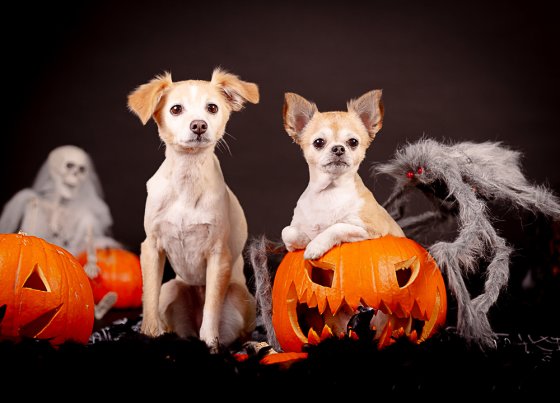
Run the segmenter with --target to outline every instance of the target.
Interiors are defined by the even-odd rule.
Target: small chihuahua
[[[317,259],[334,246],[344,242],[351,242],[375,238],[389,234],[404,237],[402,229],[376,200],[373,195],[365,186],[358,173],[358,169],[365,156],[366,151],[382,126],[383,117],[382,90],[373,90],[356,99],[349,101],[347,105],[348,112],[319,112],[315,104],[294,93],[286,93],[283,114],[285,130],[302,149],[309,168],[310,183],[299,199],[295,208],[291,224],[282,230],[282,239],[288,251],[305,248],[304,258],[310,260]]]
[[[217,68],[213,72],[211,81],[193,80],[174,82],[168,73],[140,86],[128,96],[128,106],[145,125],[152,117],[157,124],[160,137],[166,146],[165,159],[157,171],[148,181],[144,223],[146,238],[141,247],[141,263],[143,278],[143,316],[141,332],[154,337],[168,331],[183,337],[199,337],[215,352],[220,345],[226,346],[245,337],[254,329],[256,317],[255,299],[247,288],[242,254],[248,235],[246,218],[238,200],[226,184],[214,149],[222,138],[231,112],[241,110],[247,101],[256,104],[259,100],[258,85],[240,80],[237,76]],[[174,270],[176,277],[162,285],[166,257]]]

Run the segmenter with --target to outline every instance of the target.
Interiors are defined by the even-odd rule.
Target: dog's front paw
[[[371,231],[369,235],[369,239],[376,239],[384,236],[388,234],[386,233],[384,234],[380,232],[375,231]]]
[[[308,244],[310,240],[307,235],[299,231],[293,226],[288,226],[283,229],[281,236],[286,248],[290,253],[296,250],[305,248],[307,244]]]
[[[294,244],[288,242],[284,242],[284,244],[288,252],[293,252],[298,249],[293,245]]]
[[[201,329],[200,334],[200,339],[206,343],[209,348],[211,353],[217,353],[219,350],[219,341],[218,337],[213,334],[209,332],[204,331],[202,327]]]
[[[320,242],[315,241],[310,242],[307,246],[304,253],[304,259],[309,260],[314,260],[319,258],[323,255],[330,249],[330,245],[325,245]]]
[[[211,340],[205,340],[205,343],[208,345],[210,353],[214,354],[219,352],[220,350],[220,346],[219,339],[216,337],[215,337]]]
[[[161,326],[160,325],[157,321],[148,321],[144,319],[143,319],[140,330],[142,334],[143,334],[150,337],[156,337],[160,336],[164,333]]]

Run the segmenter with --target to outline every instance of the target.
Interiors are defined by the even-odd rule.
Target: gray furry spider
[[[392,160],[372,167],[375,174],[387,174],[394,179],[394,190],[383,205],[398,223],[408,237],[413,238],[451,218],[457,219],[458,235],[452,242],[440,241],[428,245],[428,249],[447,279],[449,290],[457,300],[457,332],[469,341],[473,341],[484,347],[494,347],[496,336],[488,320],[488,311],[493,306],[509,279],[509,265],[512,248],[497,232],[492,223],[489,204],[500,203],[542,214],[556,219],[560,218],[560,201],[547,187],[530,184],[521,171],[520,160],[521,154],[504,146],[499,142],[465,142],[446,144],[430,139],[422,139],[413,143],[409,143],[397,150]],[[416,189],[426,195],[436,209],[407,217],[408,202],[411,191]],[[485,276],[484,291],[472,299],[463,278],[469,274],[479,272],[481,259],[487,263]]]

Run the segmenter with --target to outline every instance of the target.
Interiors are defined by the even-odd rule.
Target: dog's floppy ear
[[[285,129],[295,142],[298,143],[302,132],[305,127],[312,118],[313,116],[318,110],[315,104],[306,100],[306,99],[294,93],[285,93],[285,97],[283,109],[283,116]]]
[[[239,77],[220,68],[216,68],[213,72],[211,80],[211,83],[219,87],[228,103],[233,111],[238,111],[242,109],[247,101],[256,104],[259,102],[259,93],[258,86],[253,83],[242,81]]]
[[[365,126],[372,141],[382,127],[384,109],[383,104],[381,99],[382,95],[382,90],[373,90],[363,95],[357,99],[350,100],[347,105],[348,111],[356,113]]]
[[[162,96],[165,89],[172,85],[171,73],[166,72],[164,75],[157,76],[149,82],[138,87],[128,96],[128,108],[137,115],[145,126],[146,124],[153,115]]]

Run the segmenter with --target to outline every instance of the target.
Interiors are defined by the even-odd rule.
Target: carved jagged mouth
[[[25,337],[32,338],[41,338],[41,334],[50,324],[58,314],[62,308],[63,304],[62,303],[54,308],[44,313],[30,322],[20,328],[20,335]]]
[[[360,305],[354,310],[343,297],[338,307],[330,305],[336,305],[327,300],[319,302],[314,292],[308,299],[308,294],[304,292],[299,298],[293,283],[287,299],[289,315],[292,327],[298,334],[299,339],[305,344],[317,344],[327,338],[335,336],[341,338],[347,336],[354,339],[368,338],[376,341],[379,348],[392,344],[396,339],[404,336],[414,343],[420,343],[429,337],[433,330],[442,307],[442,298],[437,289],[435,304],[430,315],[421,309],[419,303],[415,301],[410,312],[406,312],[398,302],[393,312],[387,303],[380,299],[378,306],[370,306],[362,300]],[[407,262],[403,262],[403,267],[397,267],[396,274],[398,283],[401,288],[408,287],[417,275],[417,270]],[[316,275],[313,281],[322,286],[329,287],[332,282],[328,275]]]

